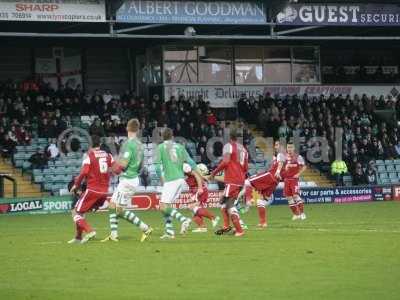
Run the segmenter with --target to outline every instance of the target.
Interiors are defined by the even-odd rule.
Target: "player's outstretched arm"
[[[82,181],[86,178],[88,174],[90,169],[90,165],[88,164],[83,164],[82,168],[81,169],[80,173],[76,178],[74,184],[71,189],[71,193],[72,193],[81,186]]]
[[[190,174],[194,176],[196,180],[198,190],[198,194],[202,194],[203,192],[203,181],[201,176],[198,172],[197,170],[192,170]]]

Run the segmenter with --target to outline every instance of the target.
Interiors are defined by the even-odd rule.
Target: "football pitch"
[[[84,245],[70,245],[65,242],[73,237],[73,227],[70,214],[47,215],[0,216],[0,299],[81,299],[241,299],[400,299],[400,202],[371,203],[336,205],[306,205],[308,219],[304,221],[291,221],[288,206],[274,206],[269,208],[270,228],[263,230],[254,229],[257,222],[256,210],[252,208],[243,218],[250,227],[244,237],[216,236],[210,231],[206,234],[192,233],[167,241],[159,240],[162,229],[160,212],[138,212],[142,218],[156,229],[151,238],[143,244],[139,243],[140,233],[134,226],[120,220],[120,231],[121,241],[117,243],[101,243],[97,241],[108,233],[108,215],[104,213],[90,214],[87,219],[97,230],[97,240]]]

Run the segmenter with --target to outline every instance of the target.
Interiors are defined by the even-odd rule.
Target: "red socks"
[[[266,216],[266,207],[260,206],[258,207],[257,207],[259,218],[259,223],[261,224],[265,224],[267,223]]]
[[[75,239],[80,240],[82,239],[82,230],[80,226],[76,223],[75,222],[76,230],[76,234]]]
[[[74,218],[74,220],[77,226],[78,227],[82,230],[80,231],[88,232],[92,232],[93,230],[91,226],[88,223],[82,216],[78,215],[77,214]]]
[[[297,205],[299,213],[300,214],[302,214],[304,211],[304,203],[302,202],[298,202]]]
[[[294,215],[300,215],[300,213],[299,208],[297,204],[293,204],[289,205],[289,207]]]
[[[240,219],[238,214],[234,213],[232,214],[231,215],[231,219],[233,224],[235,228],[235,232],[238,233],[242,233],[243,231],[243,230],[240,224]]]
[[[222,218],[223,216],[223,221],[224,223],[223,228],[228,228],[230,225],[229,215],[227,209],[225,208],[221,208]]]

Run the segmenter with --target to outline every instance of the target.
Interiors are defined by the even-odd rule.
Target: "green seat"
[[[378,172],[385,172],[386,170],[385,166],[383,165],[377,165],[377,168]]]
[[[40,169],[34,169],[33,172],[33,176],[43,175],[42,174],[42,170]]]
[[[34,182],[37,183],[43,183],[44,181],[44,177],[41,175],[38,175],[34,176]]]
[[[387,173],[385,171],[384,173],[380,173],[379,176],[381,179],[387,179],[388,177]]]
[[[386,166],[388,165],[392,165],[393,164],[393,160],[385,160],[384,162]]]
[[[397,173],[393,172],[389,173],[389,178],[392,179],[394,178],[397,179]]]
[[[395,171],[395,169],[394,165],[386,165],[386,171],[391,172]]]
[[[28,161],[24,161],[22,167],[24,170],[29,169],[31,167],[31,163]]]
[[[15,160],[15,157],[14,159],[15,167],[20,168],[23,166],[24,160],[22,159]]]

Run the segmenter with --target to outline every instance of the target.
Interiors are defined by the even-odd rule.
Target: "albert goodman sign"
[[[11,21],[35,21],[58,22],[106,22],[105,9],[105,0],[38,0],[20,1],[0,0],[0,20]]]
[[[351,4],[351,2],[346,4],[296,4],[290,5],[277,15],[277,23],[284,25],[325,25],[360,26],[400,26],[400,5],[391,5],[379,4],[379,1],[375,1],[377,4]]]
[[[117,12],[116,17],[117,22],[138,23],[191,24],[262,24],[266,23],[266,15],[264,5],[262,1],[163,1],[157,0],[153,1],[147,0],[131,0],[124,3]]]

